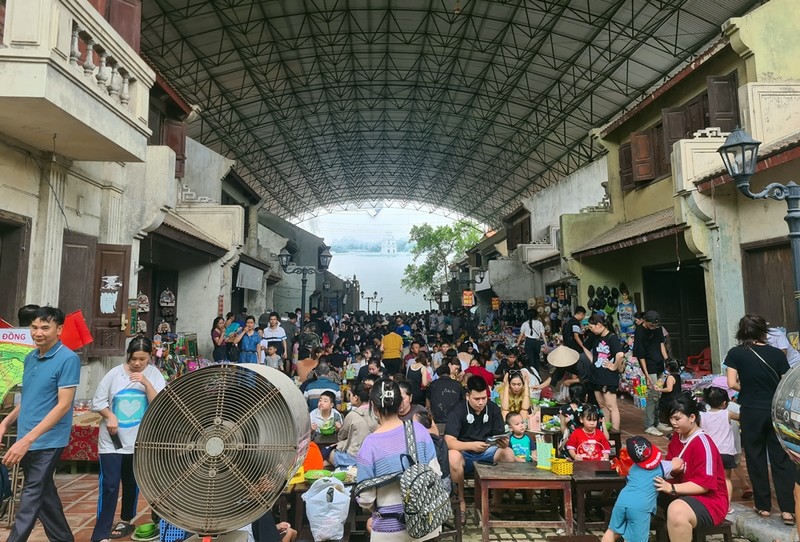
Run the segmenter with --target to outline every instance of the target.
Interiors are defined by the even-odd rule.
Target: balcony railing
[[[86,0],[0,0],[0,40],[0,62],[7,63],[15,84],[0,90],[0,98],[44,99],[109,141],[114,142],[128,153],[142,160],[146,146],[149,90],[154,81],[154,73],[142,59]],[[130,141],[119,141],[120,121],[136,132],[128,134]],[[99,100],[106,108],[97,108]],[[92,159],[77,155],[77,159]]]

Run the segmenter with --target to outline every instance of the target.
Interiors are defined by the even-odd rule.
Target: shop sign
[[[501,301],[499,297],[493,297],[491,300],[491,304],[492,310],[500,310],[501,305]]]
[[[462,306],[470,307],[474,305],[474,292],[470,290],[464,290],[462,293]]]

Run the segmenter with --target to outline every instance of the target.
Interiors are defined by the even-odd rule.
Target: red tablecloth
[[[100,416],[92,413],[74,417],[70,437],[69,443],[62,453],[60,460],[69,461],[99,461],[98,450],[99,424],[98,426],[87,416]]]

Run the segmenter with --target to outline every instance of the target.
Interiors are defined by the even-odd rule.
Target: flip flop
[[[109,536],[110,539],[120,539],[128,536],[135,530],[135,526],[128,522],[120,521],[113,528]]]
[[[794,514],[787,512],[782,512],[781,514],[781,518],[784,524],[788,526],[794,526],[795,524],[795,518]]]
[[[766,510],[760,510],[762,509],[753,508],[754,512],[759,516],[763,518],[769,518],[771,515],[770,511]]]

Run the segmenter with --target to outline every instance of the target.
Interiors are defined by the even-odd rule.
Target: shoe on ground
[[[655,427],[651,426],[646,429],[645,428],[645,433],[656,436],[664,436],[664,434],[658,429]]]
[[[673,430],[671,426],[663,423],[659,423],[656,427],[657,427],[657,429],[665,433],[673,432],[671,431]]]

